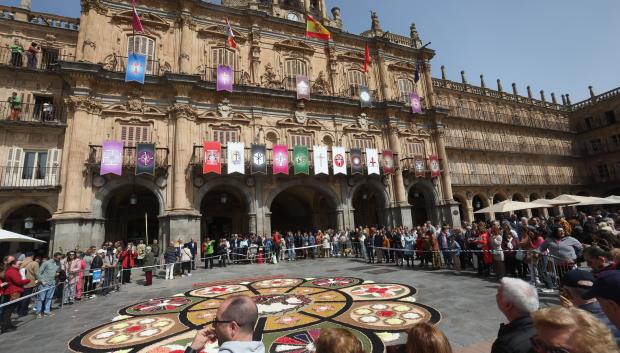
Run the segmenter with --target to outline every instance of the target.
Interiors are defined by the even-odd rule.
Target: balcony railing
[[[465,137],[460,137],[448,136],[444,139],[447,148],[464,149],[499,152],[520,153],[545,154],[567,156],[576,156],[577,152],[572,147],[552,146],[542,143],[514,143],[502,141],[497,141],[481,139],[473,139]]]
[[[197,170],[201,170],[204,160],[203,145],[194,145],[192,157],[190,164]],[[221,156],[220,160],[222,165],[222,172],[224,175],[227,171],[227,166],[228,162],[227,157],[227,145],[221,145]],[[271,174],[273,170],[273,151],[270,147],[266,149],[267,159],[267,169],[269,174]],[[251,148],[246,147],[244,153],[244,158],[246,170],[249,174],[251,162]],[[309,171],[310,175],[314,173],[314,157],[312,148],[308,148]],[[293,166],[294,149],[288,149],[289,173],[292,175],[294,171]],[[332,157],[332,151],[328,150],[327,154],[328,166],[330,174],[333,174]],[[350,162],[351,164],[350,152],[346,150],[347,168],[349,176],[351,173]],[[367,173],[366,164],[366,153],[362,148],[362,163],[364,167],[364,173]],[[394,153],[395,169],[396,171],[399,167],[398,160],[398,155]],[[380,171],[383,174],[383,168],[381,164]],[[380,161],[382,153],[378,152]]]
[[[532,116],[525,117],[497,112],[493,112],[481,110],[476,110],[459,106],[443,105],[439,107],[449,110],[449,114],[454,117],[476,120],[480,120],[511,125],[524,126],[536,128],[557,130],[567,132],[571,131],[570,125],[568,119],[564,121],[556,121],[548,119],[531,117]]]
[[[60,166],[46,167],[18,167],[0,166],[0,189],[11,189],[34,188],[53,188],[59,185]]]
[[[450,173],[452,184],[457,185],[580,185],[585,183],[584,177],[578,176],[548,175],[527,175],[505,174],[490,174],[472,173],[470,174],[455,172]]]
[[[102,64],[104,69],[109,71],[116,72],[126,72],[127,68],[128,58],[125,56],[118,56],[114,55],[109,58],[106,62]],[[150,75],[159,76],[163,74],[163,71],[160,71],[160,64],[159,60],[147,59],[146,62],[146,75]],[[68,61],[73,61],[71,60],[65,60]]]
[[[206,82],[217,82],[217,68],[207,67],[201,75],[201,79]],[[233,71],[234,84],[249,84],[249,82],[244,82],[246,81],[245,72],[243,71]]]
[[[8,102],[0,102],[0,121],[33,122],[51,125],[65,123],[65,117],[66,109],[65,105],[55,104],[23,103],[18,105],[14,105]]]
[[[400,160],[400,165],[403,173],[416,173],[417,171],[415,165],[415,161],[416,159],[411,157],[407,157]],[[428,160],[425,156],[423,159],[424,161],[423,170],[421,171],[424,175],[426,177],[430,176],[431,171],[428,167]]]
[[[75,57],[72,55],[62,55],[55,51],[47,51],[44,49],[40,52],[34,55],[30,53],[24,48],[23,52],[13,51],[8,47],[0,47],[0,65],[8,66],[18,68],[22,68],[36,70],[45,70],[50,71],[55,69],[59,61],[75,61]]]
[[[102,152],[102,145],[90,145],[90,150],[88,158],[86,162],[87,167],[95,169],[99,168],[101,164]],[[155,166],[157,170],[165,170],[169,167],[168,160],[169,148],[157,147],[155,153]],[[123,154],[123,169],[135,169],[137,157],[136,152],[136,147],[124,147]]]

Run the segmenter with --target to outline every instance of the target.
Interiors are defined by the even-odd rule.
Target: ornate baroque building
[[[533,98],[529,88],[526,96],[504,91],[499,81],[497,89],[469,85],[463,72],[461,83],[429,76],[434,51],[423,46],[414,24],[408,37],[382,31],[378,17],[373,14],[370,29],[358,36],[344,31],[338,7],[328,12],[323,0],[223,0],[221,6],[196,0],[141,0],[138,9],[146,33],[134,34],[131,23],[131,1],[82,0],[80,20],[29,11],[29,0],[19,8],[3,7],[0,22],[0,94],[7,98],[14,93],[23,101],[17,114],[8,102],[2,104],[0,125],[0,226],[50,240],[52,249],[65,249],[119,239],[198,239],[204,234],[245,233],[270,234],[275,230],[305,230],[373,224],[410,226],[428,220],[453,224],[473,219],[475,210],[507,198],[526,200],[584,191],[594,172],[606,181],[619,177],[617,159],[607,165],[607,173],[599,173],[608,155],[584,159],[583,145],[591,149],[599,124],[580,135],[583,113],[594,123],[601,108],[610,123],[619,103],[610,93],[572,106],[565,95],[562,101]],[[226,175],[202,174],[202,141],[244,142],[248,164],[251,143],[267,145],[269,161],[273,144],[333,147],[386,149],[394,151],[398,167],[393,175],[250,175]],[[99,176],[103,140],[124,140],[123,176]],[[156,175],[135,176],[135,145],[140,142],[156,143]],[[147,77],[144,85],[124,82],[128,53],[147,55]],[[330,43],[305,38],[305,15],[310,13],[333,33]],[[234,71],[234,93],[215,92],[216,66],[229,65]],[[432,178],[428,165],[415,172],[414,156],[438,155],[442,176]],[[295,75],[308,75],[312,92],[310,101],[296,100]],[[10,48],[17,42],[26,49],[33,41],[43,48],[33,59]],[[422,97],[423,114],[412,114],[408,100],[412,91]],[[374,106],[362,109],[358,95],[361,86],[369,87]],[[227,47],[224,19],[229,18],[238,46],[234,49]],[[363,71],[367,42],[373,62],[367,74]],[[417,84],[413,76],[419,61],[421,73]],[[620,143],[611,136],[603,144]],[[614,153],[607,147],[595,153]],[[224,147],[223,172],[227,168]]]

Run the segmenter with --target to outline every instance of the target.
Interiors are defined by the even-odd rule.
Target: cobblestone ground
[[[479,278],[469,271],[458,275],[451,271],[437,271],[400,269],[392,264],[370,265],[360,260],[348,258],[333,258],[280,263],[276,265],[235,265],[222,269],[193,271],[193,276],[167,281],[155,277],[153,287],[139,286],[141,275],[136,283],[126,285],[120,291],[107,296],[90,299],[54,311],[55,316],[38,320],[29,316],[18,321],[19,327],[17,331],[0,335],[1,352],[38,352],[43,349],[47,352],[65,352],[70,339],[89,328],[111,321],[119,309],[128,305],[153,298],[167,296],[188,290],[196,283],[274,276],[309,277],[338,276],[351,276],[375,281],[401,283],[413,286],[418,290],[416,297],[418,302],[433,307],[441,312],[442,319],[438,326],[447,334],[456,352],[462,353],[477,352],[482,353],[490,351],[490,345],[496,336],[499,325],[504,319],[494,303],[497,284],[496,280]],[[544,305],[558,302],[551,297],[542,299]]]

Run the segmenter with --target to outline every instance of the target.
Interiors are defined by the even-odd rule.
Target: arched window
[[[234,72],[236,68],[235,61],[235,53],[233,50],[225,48],[213,48],[211,51],[211,67],[206,69],[207,79],[211,81],[216,81],[217,77],[217,67],[220,65],[224,65],[230,67]]]
[[[410,96],[413,91],[413,82],[410,80],[406,78],[402,78],[398,79],[398,86],[400,97],[399,96],[401,102],[410,103]]]
[[[301,60],[297,59],[288,59],[285,61],[284,72],[284,79],[285,89],[290,90],[296,90],[296,75],[302,75],[307,76],[307,67],[305,62]]]
[[[154,69],[155,51],[155,41],[148,37],[140,35],[135,35],[128,38],[128,44],[127,55],[134,53],[139,54],[145,55],[147,61],[146,74],[152,74]]]
[[[355,97],[359,97],[360,91],[360,86],[367,86],[367,82],[366,75],[362,71],[358,70],[349,70],[347,74],[347,81],[349,85],[350,92],[350,96]]]

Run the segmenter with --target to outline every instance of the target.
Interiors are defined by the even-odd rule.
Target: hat
[[[562,285],[568,287],[586,289],[591,289],[595,281],[595,277],[591,274],[593,273],[583,270],[575,269],[567,272],[562,279],[561,282]]]
[[[592,288],[582,296],[583,299],[588,300],[596,297],[601,298],[608,299],[613,301],[620,305],[620,271],[606,271],[601,273],[597,279],[596,279]]]

